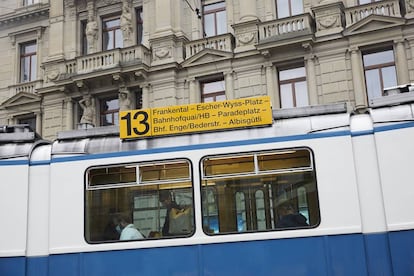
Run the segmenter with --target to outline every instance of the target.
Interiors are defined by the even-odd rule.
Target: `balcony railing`
[[[309,34],[313,32],[312,21],[313,20],[310,14],[302,14],[296,16],[280,19],[270,21],[259,24],[259,42],[265,42],[271,40],[277,40],[287,36],[291,37],[298,36],[305,34]]]
[[[41,87],[42,81],[38,80],[38,81],[25,82],[16,84],[8,87],[12,93],[10,94],[17,94],[21,92],[31,93],[35,93],[37,89]]]
[[[120,48],[107,51],[99,52],[85,56],[77,57],[75,60],[67,61],[65,65],[66,67],[66,75],[85,74],[97,71],[98,70],[103,70],[117,67],[126,65],[129,63],[135,63],[137,62],[145,64],[149,66],[151,56],[149,50],[143,46],[138,45],[133,47],[118,49]]]
[[[186,58],[188,58],[200,52],[205,49],[211,49],[229,52],[232,52],[234,47],[232,42],[234,37],[230,34],[224,34],[218,36],[210,37],[193,41],[187,43],[185,47],[186,51]]]
[[[363,5],[353,7],[345,9],[346,24],[346,28],[354,24],[372,14],[381,15],[386,16],[401,17],[400,5],[398,0],[385,0],[383,1],[375,2]]]

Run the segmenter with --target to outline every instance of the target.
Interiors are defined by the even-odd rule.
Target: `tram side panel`
[[[26,255],[27,257],[27,275],[35,275],[37,276],[48,275],[49,236],[49,196],[50,182],[49,178],[50,174],[50,145],[44,145],[34,149],[31,155],[29,177],[28,218],[27,249]]]
[[[160,157],[148,156],[139,156],[87,159],[72,157],[63,162],[56,159],[51,163],[51,175],[50,230],[50,244],[49,275],[114,275],[123,274],[134,275],[138,274],[147,275],[151,274],[164,275],[196,275],[198,270],[198,246],[191,245],[190,238],[148,241],[104,242],[87,243],[91,238],[84,234],[90,232],[85,223],[85,173],[89,167],[105,164],[122,164],[126,162],[135,162],[147,159],[151,160],[172,158],[172,154],[164,155]]]
[[[281,143],[258,145],[262,150],[275,149],[281,150],[304,146],[311,149],[314,155],[320,215],[320,223],[311,229],[290,230],[266,232],[260,232],[246,238],[245,234],[228,235],[227,241],[233,241],[226,244],[226,236],[210,238],[223,241],[202,246],[203,274],[208,275],[220,275],[252,273],[263,275],[274,273],[285,275],[367,275],[364,241],[362,230],[355,171],[351,139],[349,135],[338,135],[332,132],[332,134],[326,133],[320,135],[326,137],[312,139],[310,134],[309,139],[293,140]],[[247,150],[255,150],[257,146],[249,146]],[[237,149],[243,152],[248,147],[240,147]]]
[[[29,167],[29,163],[26,157],[19,158],[0,160],[0,175],[1,179],[0,186],[0,218],[2,225],[0,232],[0,275],[25,275],[25,261],[27,226],[28,175]]]
[[[414,275],[414,252],[413,248],[414,236],[414,189],[412,172],[413,168],[414,146],[413,142],[414,138],[414,124],[411,122],[376,127],[375,138],[377,146],[382,188],[389,240],[393,269],[395,275]]]
[[[195,274],[199,273],[221,275],[238,271],[242,273],[305,273],[323,275],[366,275],[366,264],[356,183],[350,135],[324,134],[322,138],[312,135],[301,140],[282,138],[283,142],[248,145],[234,143],[233,147],[210,148],[198,151],[165,153],[139,154],[125,157],[95,158],[72,157],[51,160],[50,246],[49,271],[50,275],[76,275],[81,271],[85,274],[111,275],[121,271],[128,273],[145,273],[151,271],[163,274]],[[312,150],[315,158],[316,175],[321,221],[315,228],[295,230],[271,231],[252,233],[231,233],[224,235],[207,236],[199,226],[193,237],[142,241],[95,243],[87,243],[84,234],[89,231],[85,227],[85,173],[90,166],[113,165],[156,160],[167,160],[172,158],[193,156],[192,161],[196,170],[201,157],[212,154],[238,154],[242,152],[274,150],[281,150],[297,147],[306,147]],[[194,193],[200,193],[200,187],[196,184]],[[196,208],[200,208],[200,202],[195,202]],[[163,261],[164,266],[159,266],[159,260]],[[200,217],[195,218],[200,221]]]
[[[388,245],[387,233],[383,199],[381,188],[380,173],[378,162],[377,150],[373,133],[373,126],[371,116],[367,114],[357,115],[351,118],[351,126],[353,150],[358,187],[358,196],[360,205],[361,221],[367,260],[367,268],[369,273],[375,275],[380,274],[391,275],[392,271],[391,258]]]

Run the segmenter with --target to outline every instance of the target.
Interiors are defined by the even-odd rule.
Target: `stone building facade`
[[[338,103],[346,103],[349,112],[360,112],[372,106],[410,99],[412,95],[410,83],[414,81],[414,0],[385,0],[381,1],[359,0],[334,1],[330,0],[124,0],[5,0],[0,3],[0,125],[27,123],[46,139],[53,139],[58,131],[118,124],[119,110],[147,108],[267,95],[271,98],[273,109],[290,108]]]

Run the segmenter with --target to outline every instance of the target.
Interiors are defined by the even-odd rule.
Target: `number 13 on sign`
[[[146,109],[142,110],[138,110],[120,111],[120,119],[119,124],[120,130],[120,138],[123,139],[151,136],[152,132],[151,127],[150,109]]]

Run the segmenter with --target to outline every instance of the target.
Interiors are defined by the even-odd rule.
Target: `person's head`
[[[121,227],[122,228],[123,228],[132,223],[130,218],[128,216],[122,215],[118,217],[118,222]]]
[[[295,211],[292,205],[290,204],[285,204],[279,207],[279,213],[281,216],[285,216],[290,214],[294,214],[295,212]]]
[[[161,237],[161,233],[157,231],[151,231],[148,236],[148,237],[152,238],[156,238]]]
[[[170,205],[172,201],[170,192],[166,190],[161,190],[159,194],[159,199],[160,203],[161,203],[165,206],[166,206]]]

